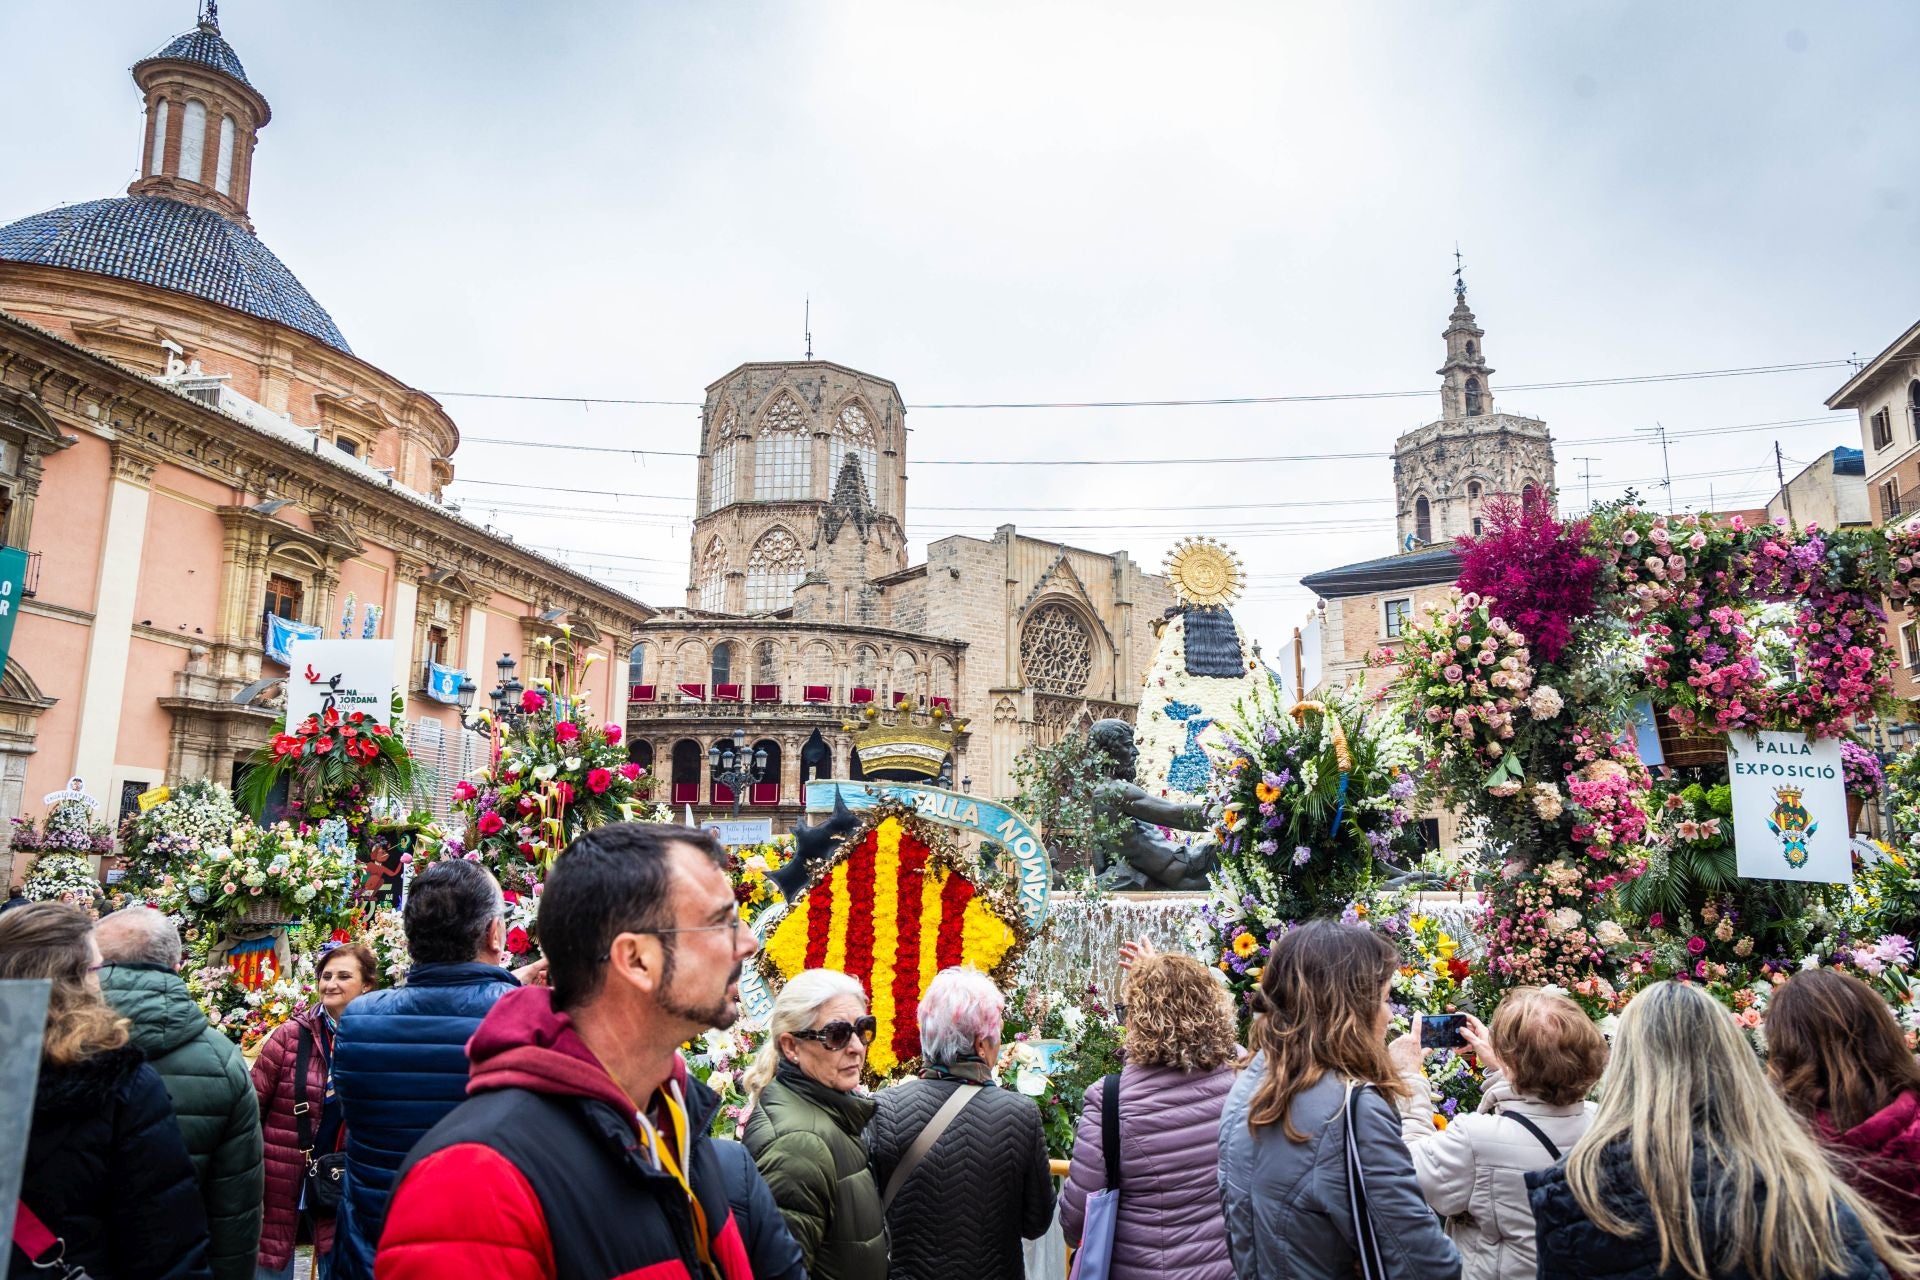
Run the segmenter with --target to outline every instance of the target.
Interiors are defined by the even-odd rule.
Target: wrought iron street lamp
[[[509,653],[503,653],[495,664],[499,680],[489,695],[494,721],[504,727],[510,727],[517,722],[521,714],[520,699],[523,689],[515,674],[517,664]]]
[[[745,788],[763,781],[770,760],[764,748],[757,747],[749,753],[746,747],[747,736],[744,728],[736,728],[730,742],[715,743],[709,747],[708,756],[712,781],[729,788],[732,794],[732,816],[737,820]]]

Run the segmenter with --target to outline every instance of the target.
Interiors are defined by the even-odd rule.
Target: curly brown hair
[[[0,980],[48,980],[51,984],[42,1056],[49,1065],[65,1066],[129,1043],[128,1022],[115,1013],[88,979],[96,952],[90,944],[93,922],[83,910],[63,903],[41,902],[0,914]]]
[[[1167,1067],[1189,1072],[1208,1071],[1235,1059],[1238,1048],[1228,994],[1198,961],[1180,954],[1150,954],[1135,962],[1125,983],[1126,1022],[1123,1045],[1128,1064]]]

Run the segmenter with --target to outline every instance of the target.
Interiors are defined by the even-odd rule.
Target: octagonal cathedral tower
[[[1483,333],[1466,301],[1466,286],[1456,270],[1455,304],[1443,335],[1447,354],[1441,369],[1442,418],[1400,436],[1393,451],[1399,548],[1407,551],[1425,544],[1450,544],[1455,538],[1480,533],[1485,505],[1499,494],[1526,501],[1552,501],[1555,485],[1553,448],[1544,420],[1496,411]]]

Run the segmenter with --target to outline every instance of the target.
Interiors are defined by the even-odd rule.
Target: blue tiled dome
[[[216,69],[244,83],[249,83],[242,65],[235,52],[214,27],[202,26],[177,37],[160,50],[143,61],[162,59],[175,59],[199,63]]]
[[[212,211],[160,196],[128,196],[95,200],[50,210],[0,228],[0,260],[88,271],[186,293],[296,329],[350,355],[351,349],[331,318],[288,269],[257,237],[237,222]]]

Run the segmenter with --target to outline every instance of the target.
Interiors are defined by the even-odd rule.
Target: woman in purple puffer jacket
[[[1199,962],[1181,955],[1149,954],[1134,961],[1125,986],[1125,1066],[1119,1080],[1120,1199],[1109,1280],[1233,1280],[1233,1271],[1219,1196],[1216,1192],[1220,1114],[1234,1080],[1238,1049],[1227,994]],[[1079,1244],[1088,1196],[1106,1186],[1100,1081],[1088,1089],[1074,1147],[1070,1177],[1059,1199],[1060,1222],[1068,1242]]]

